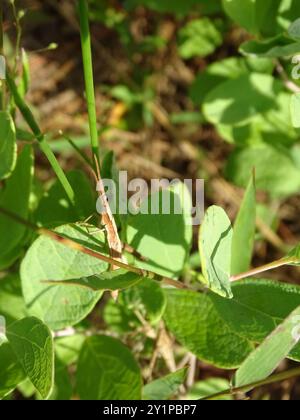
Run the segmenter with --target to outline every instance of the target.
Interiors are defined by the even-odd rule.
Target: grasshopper
[[[26,220],[12,212],[0,206],[0,214],[24,226],[40,235],[46,236],[57,242],[58,242],[67,247],[105,262],[114,267],[119,269],[120,268],[136,274],[144,278],[148,278],[179,289],[187,289],[187,286],[180,282],[170,278],[162,276],[154,272],[136,267],[128,264],[118,259],[114,259],[91,249],[81,244],[73,239],[46,228],[38,226]]]

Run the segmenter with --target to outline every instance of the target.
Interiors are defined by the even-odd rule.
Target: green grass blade
[[[28,125],[37,139],[41,149],[47,158],[51,166],[62,185],[65,191],[67,196],[72,203],[76,202],[75,201],[75,195],[73,189],[70,184],[64,172],[60,166],[56,158],[39,127],[30,108],[29,107],[21,96],[15,83],[8,71],[6,77],[7,83],[10,91],[18,108],[23,116]]]
[[[99,158],[99,149],[98,138],[97,119],[95,97],[94,83],[93,72],[92,55],[91,48],[91,39],[89,25],[88,5],[86,0],[78,0],[78,7],[80,22],[80,29],[82,52],[84,72],[85,84],[86,95],[88,110],[91,141],[91,146],[93,155]]]

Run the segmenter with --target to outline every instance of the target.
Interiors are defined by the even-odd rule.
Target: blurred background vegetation
[[[258,233],[255,251],[255,264],[262,264],[281,257],[284,251],[300,241],[300,161],[299,130],[293,127],[290,111],[291,92],[299,89],[298,81],[291,78],[291,73],[295,67],[291,60],[251,54],[243,55],[239,52],[241,45],[253,39],[268,39],[285,34],[290,25],[300,14],[300,2],[290,0],[274,0],[262,2],[267,9],[261,13],[259,23],[244,11],[242,16],[234,14],[219,0],[90,0],[90,9],[98,117],[102,154],[113,149],[119,169],[128,170],[130,177],[157,178],[204,178],[206,182],[206,205],[220,204],[234,219],[253,167],[255,167],[258,191]],[[73,139],[80,148],[89,148],[87,109],[84,98],[84,85],[75,2],[70,0],[15,0],[16,11],[24,10],[25,15],[20,17],[20,39],[9,2],[5,6],[5,49],[12,60],[18,42],[28,52],[30,75],[28,99],[62,166],[67,170],[82,168],[82,164],[60,131]],[[256,398],[296,398],[300,391],[300,383],[291,381],[256,391]],[[289,267],[269,274],[277,279],[299,284],[299,272],[297,268]],[[53,176],[44,157],[40,154],[37,161],[37,178],[42,182],[53,183]],[[195,369],[201,373],[201,378],[228,377],[226,373],[197,362]],[[40,211],[40,222],[48,205]]]

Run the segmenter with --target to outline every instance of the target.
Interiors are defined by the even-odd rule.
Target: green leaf
[[[233,369],[239,366],[253,349],[253,345],[247,340],[241,337],[231,330],[216,310],[210,295],[197,293],[189,291],[175,290],[166,290],[167,300],[167,307],[164,316],[168,329],[172,332],[180,344],[196,355],[201,360],[218,367],[226,369]],[[230,302],[224,299],[221,299],[225,301]]]
[[[291,109],[292,123],[295,128],[300,128],[300,93],[296,93],[291,96]]]
[[[289,38],[284,35],[280,35],[273,38],[268,39],[260,41],[252,40],[246,42],[241,45],[239,50],[242,54],[254,57],[281,58],[286,57],[292,57],[300,52],[300,42],[294,42]]]
[[[31,146],[25,146],[18,158],[16,167],[12,175],[7,181],[4,188],[0,192],[0,205],[4,208],[9,210],[13,209],[16,214],[21,217],[27,219],[29,211],[29,202],[33,173],[33,158]],[[6,268],[14,262],[18,258],[22,248],[27,228],[0,214],[0,270]]]
[[[285,145],[289,147],[297,141],[298,137],[297,130],[292,125],[290,109],[290,101],[291,96],[288,92],[281,91],[276,97],[273,108],[261,114],[257,114],[251,121],[237,125],[231,126],[222,124],[218,124],[216,128],[220,136],[225,140],[238,146],[253,146],[263,144],[267,144],[281,146]]]
[[[230,156],[226,169],[226,175],[229,180],[240,187],[246,187],[249,179],[249,174],[255,167],[256,179],[256,186],[258,190],[262,190],[268,192],[273,198],[289,196],[299,191],[300,185],[299,171],[294,161],[290,150],[284,147],[274,147],[271,145],[260,145],[253,147],[236,149]]]
[[[16,356],[24,371],[35,387],[44,399],[48,397],[52,390],[54,378],[54,351],[52,335],[47,326],[38,319],[33,317],[28,317],[14,323],[7,328],[7,337],[12,348]]]
[[[0,280],[0,314],[6,318],[6,323],[9,324],[19,319],[23,318],[27,315],[24,300],[22,295],[21,284],[19,276],[20,275],[12,274]]]
[[[270,376],[278,366],[282,360],[286,357],[299,341],[300,337],[299,331],[300,321],[300,307],[298,307],[285,319],[283,323],[276,328],[271,335],[267,337],[264,341],[245,361],[236,373],[234,380],[234,386],[239,387],[254,383],[262,380]]]
[[[198,400],[203,399],[216,394],[227,390],[230,388],[230,384],[228,380],[221,378],[212,378],[197,382],[189,391],[187,395],[187,400]],[[223,397],[218,400],[233,400],[233,397],[227,396],[229,397]]]
[[[205,284],[214,292],[224,297],[230,298],[232,297],[230,281],[231,250],[232,244],[232,229],[230,220],[223,209],[216,206],[212,206],[207,211],[200,230],[199,243],[199,247],[201,259],[201,263]]]
[[[258,280],[245,280],[241,282],[234,283],[232,286],[234,297],[230,302],[211,294],[211,299],[220,316],[230,329],[240,336],[255,343],[261,343],[274,329],[278,325],[296,308],[300,305],[300,287],[295,285],[290,285],[267,280],[260,279]],[[293,359],[300,360],[300,346],[297,346],[289,356]]]
[[[260,58],[256,58],[254,59],[250,57],[246,58],[230,57],[223,60],[214,62],[208,66],[206,68],[203,72],[199,73],[196,78],[190,89],[190,95],[195,104],[200,106],[209,92],[229,79],[236,79],[244,75],[248,75],[252,72],[263,73],[273,73],[274,65],[270,59]]]
[[[9,343],[5,343],[0,346],[0,399],[2,399],[15,389],[25,378],[25,374],[14,353]]]
[[[120,333],[124,333],[131,332],[140,326],[140,322],[134,313],[128,308],[122,304],[118,302],[112,301],[114,300],[109,300],[105,306],[103,313],[103,317],[106,324],[109,330],[115,332]],[[121,300],[122,298],[123,292],[121,295]]]
[[[156,203],[161,204],[157,208],[159,214],[142,214],[140,213],[134,216],[129,217],[127,229],[127,242],[144,257],[149,261],[146,262],[136,261],[136,265],[140,268],[154,271],[163,276],[168,276],[174,278],[178,278],[181,274],[190,251],[192,240],[191,205],[191,197],[187,188],[182,183],[178,183],[168,189],[155,193],[151,196],[142,202],[141,207],[142,211],[146,211],[151,205],[151,199],[155,207]],[[165,199],[168,204],[171,200],[170,214],[163,214],[162,209],[162,203]],[[175,214],[176,208],[181,209],[183,214]]]
[[[17,158],[16,132],[13,120],[8,112],[1,111],[0,114],[0,180],[7,178],[12,172],[14,170]]]
[[[195,57],[204,57],[214,52],[218,46],[222,45],[222,37],[220,33],[215,26],[211,20],[207,18],[203,18],[201,19],[193,20],[180,29],[179,34],[179,46],[178,48],[180,56],[185,59],[189,59]]]
[[[130,351],[119,341],[113,338],[106,336],[95,336],[87,339],[82,349],[78,363],[77,376],[77,389],[82,400],[136,400],[141,399],[141,395],[142,379],[140,370]]]
[[[55,341],[55,352],[58,358],[64,365],[68,366],[77,362],[79,355],[80,351],[85,340],[85,336],[82,334],[74,334],[74,335],[58,338]]]
[[[144,386],[143,391],[143,400],[167,400],[173,396],[177,392],[179,388],[183,383],[186,377],[187,373],[187,368],[184,368],[168,375],[162,378],[156,380]]]
[[[111,290],[109,291],[121,290],[129,288],[139,283],[143,279],[140,275],[126,271],[128,270],[120,269],[115,271],[109,272],[105,272],[101,274],[89,277],[83,277],[80,279],[75,280],[57,281],[46,282],[52,285],[59,284],[67,286],[76,286],[89,289],[95,291],[102,291]]]
[[[52,400],[65,401],[70,400],[73,394],[73,387],[72,387],[70,375],[67,368],[60,360],[56,358],[55,361],[55,376],[53,390],[47,400]]]
[[[300,41],[300,18],[299,18],[293,22],[290,26],[288,30],[288,33],[290,37],[298,41]]]
[[[235,22],[242,26],[250,32],[254,34],[269,33],[271,30],[274,31],[273,27],[275,19],[275,10],[277,13],[278,2],[281,0],[243,0],[243,3],[237,0],[222,0],[225,11]]]
[[[152,280],[148,279],[142,279],[137,285],[123,292],[120,297],[120,301],[123,306],[134,311],[137,310],[141,312],[145,319],[149,320],[151,324],[155,324],[159,322],[165,310],[166,306],[166,298],[164,293],[162,289],[158,283]]]
[[[58,330],[77,324],[89,314],[103,294],[79,287],[71,287],[61,285],[51,286],[42,282],[47,280],[54,281],[71,280],[102,273],[107,270],[108,265],[99,260],[73,250],[47,237],[40,237],[30,247],[22,263],[21,270],[21,278],[24,297],[29,313],[42,319],[51,329]],[[104,235],[100,230],[96,235],[90,236],[88,227],[82,227],[78,225],[66,225],[56,229],[59,233],[78,241],[90,248],[106,254]]]
[[[236,22],[245,28],[251,33],[258,34],[263,26],[265,20],[268,15],[270,8],[274,7],[273,0],[243,0],[242,8],[239,0],[223,0],[223,6],[227,14]]]
[[[40,202],[37,210],[35,214],[35,220],[43,226],[54,227],[69,223],[74,223],[87,218],[95,213],[95,206],[96,198],[91,189],[91,182],[82,171],[72,171],[67,174],[67,177],[75,193],[75,204],[73,205],[67,200],[65,192],[60,182],[56,181],[46,193]]]
[[[203,112],[208,121],[214,124],[236,125],[249,122],[259,114],[263,113],[275,108],[276,98],[282,88],[282,84],[270,75],[255,73],[243,75],[236,79],[227,81],[219,85],[206,96],[203,106]]]
[[[233,229],[232,248],[231,275],[235,275],[244,272],[250,269],[251,262],[255,240],[256,220],[256,201],[255,178],[253,174],[249,183]]]
[[[236,0],[222,0],[224,9],[229,16],[236,22],[247,29],[250,32],[257,33],[258,27],[257,29],[256,14],[256,0],[244,0],[242,8],[240,2]]]

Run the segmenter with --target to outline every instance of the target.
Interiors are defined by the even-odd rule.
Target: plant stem
[[[31,110],[22,97],[19,92],[14,80],[7,70],[6,77],[7,83],[16,105],[20,111],[28,125],[32,131],[38,141],[40,147],[43,152],[47,158],[54,171],[62,185],[68,198],[73,205],[75,202],[75,195],[73,189],[68,180],[64,172],[60,166],[55,156],[45,138],[45,135],[41,131],[35,119]]]
[[[98,252],[92,250],[77,242],[70,238],[64,236],[46,228],[40,227],[24,219],[12,212],[4,208],[0,207],[0,213],[14,221],[34,231],[40,235],[46,236],[57,242],[58,242],[67,247],[95,258],[117,267],[139,275],[142,277],[147,278],[161,282],[167,285],[181,289],[186,289],[187,287],[183,284],[170,278],[162,276],[156,273],[146,270],[140,269],[137,267],[131,266],[118,260],[112,258],[104,255]]]
[[[92,153],[99,160],[99,149],[98,138],[97,119],[95,97],[93,70],[92,58],[90,30],[89,25],[89,17],[87,0],[78,0],[78,6],[80,22],[80,31],[82,51],[85,85],[86,97],[88,109],[90,133]]]
[[[285,258],[273,262],[269,264],[262,266],[252,270],[247,271],[247,272],[232,276],[231,276],[230,280],[231,282],[235,282],[244,279],[272,270],[292,263],[293,259],[289,258]]]
[[[0,0],[0,55],[3,56],[4,56],[4,38],[3,19],[3,0]],[[4,111],[6,108],[6,87],[5,80],[0,80],[1,86],[1,109]]]
[[[276,374],[264,380],[260,381],[240,387],[236,388],[229,389],[227,390],[213,395],[202,399],[203,400],[215,400],[229,396],[232,396],[241,393],[247,392],[251,389],[268,385],[275,383],[280,382],[300,376],[300,368],[296,368],[282,373]]]
[[[13,72],[15,76],[17,73],[18,64],[20,57],[20,50],[22,33],[22,29],[20,21],[20,17],[19,15],[14,1],[12,1],[11,4],[15,21],[16,29],[16,41],[15,45],[14,70]]]

